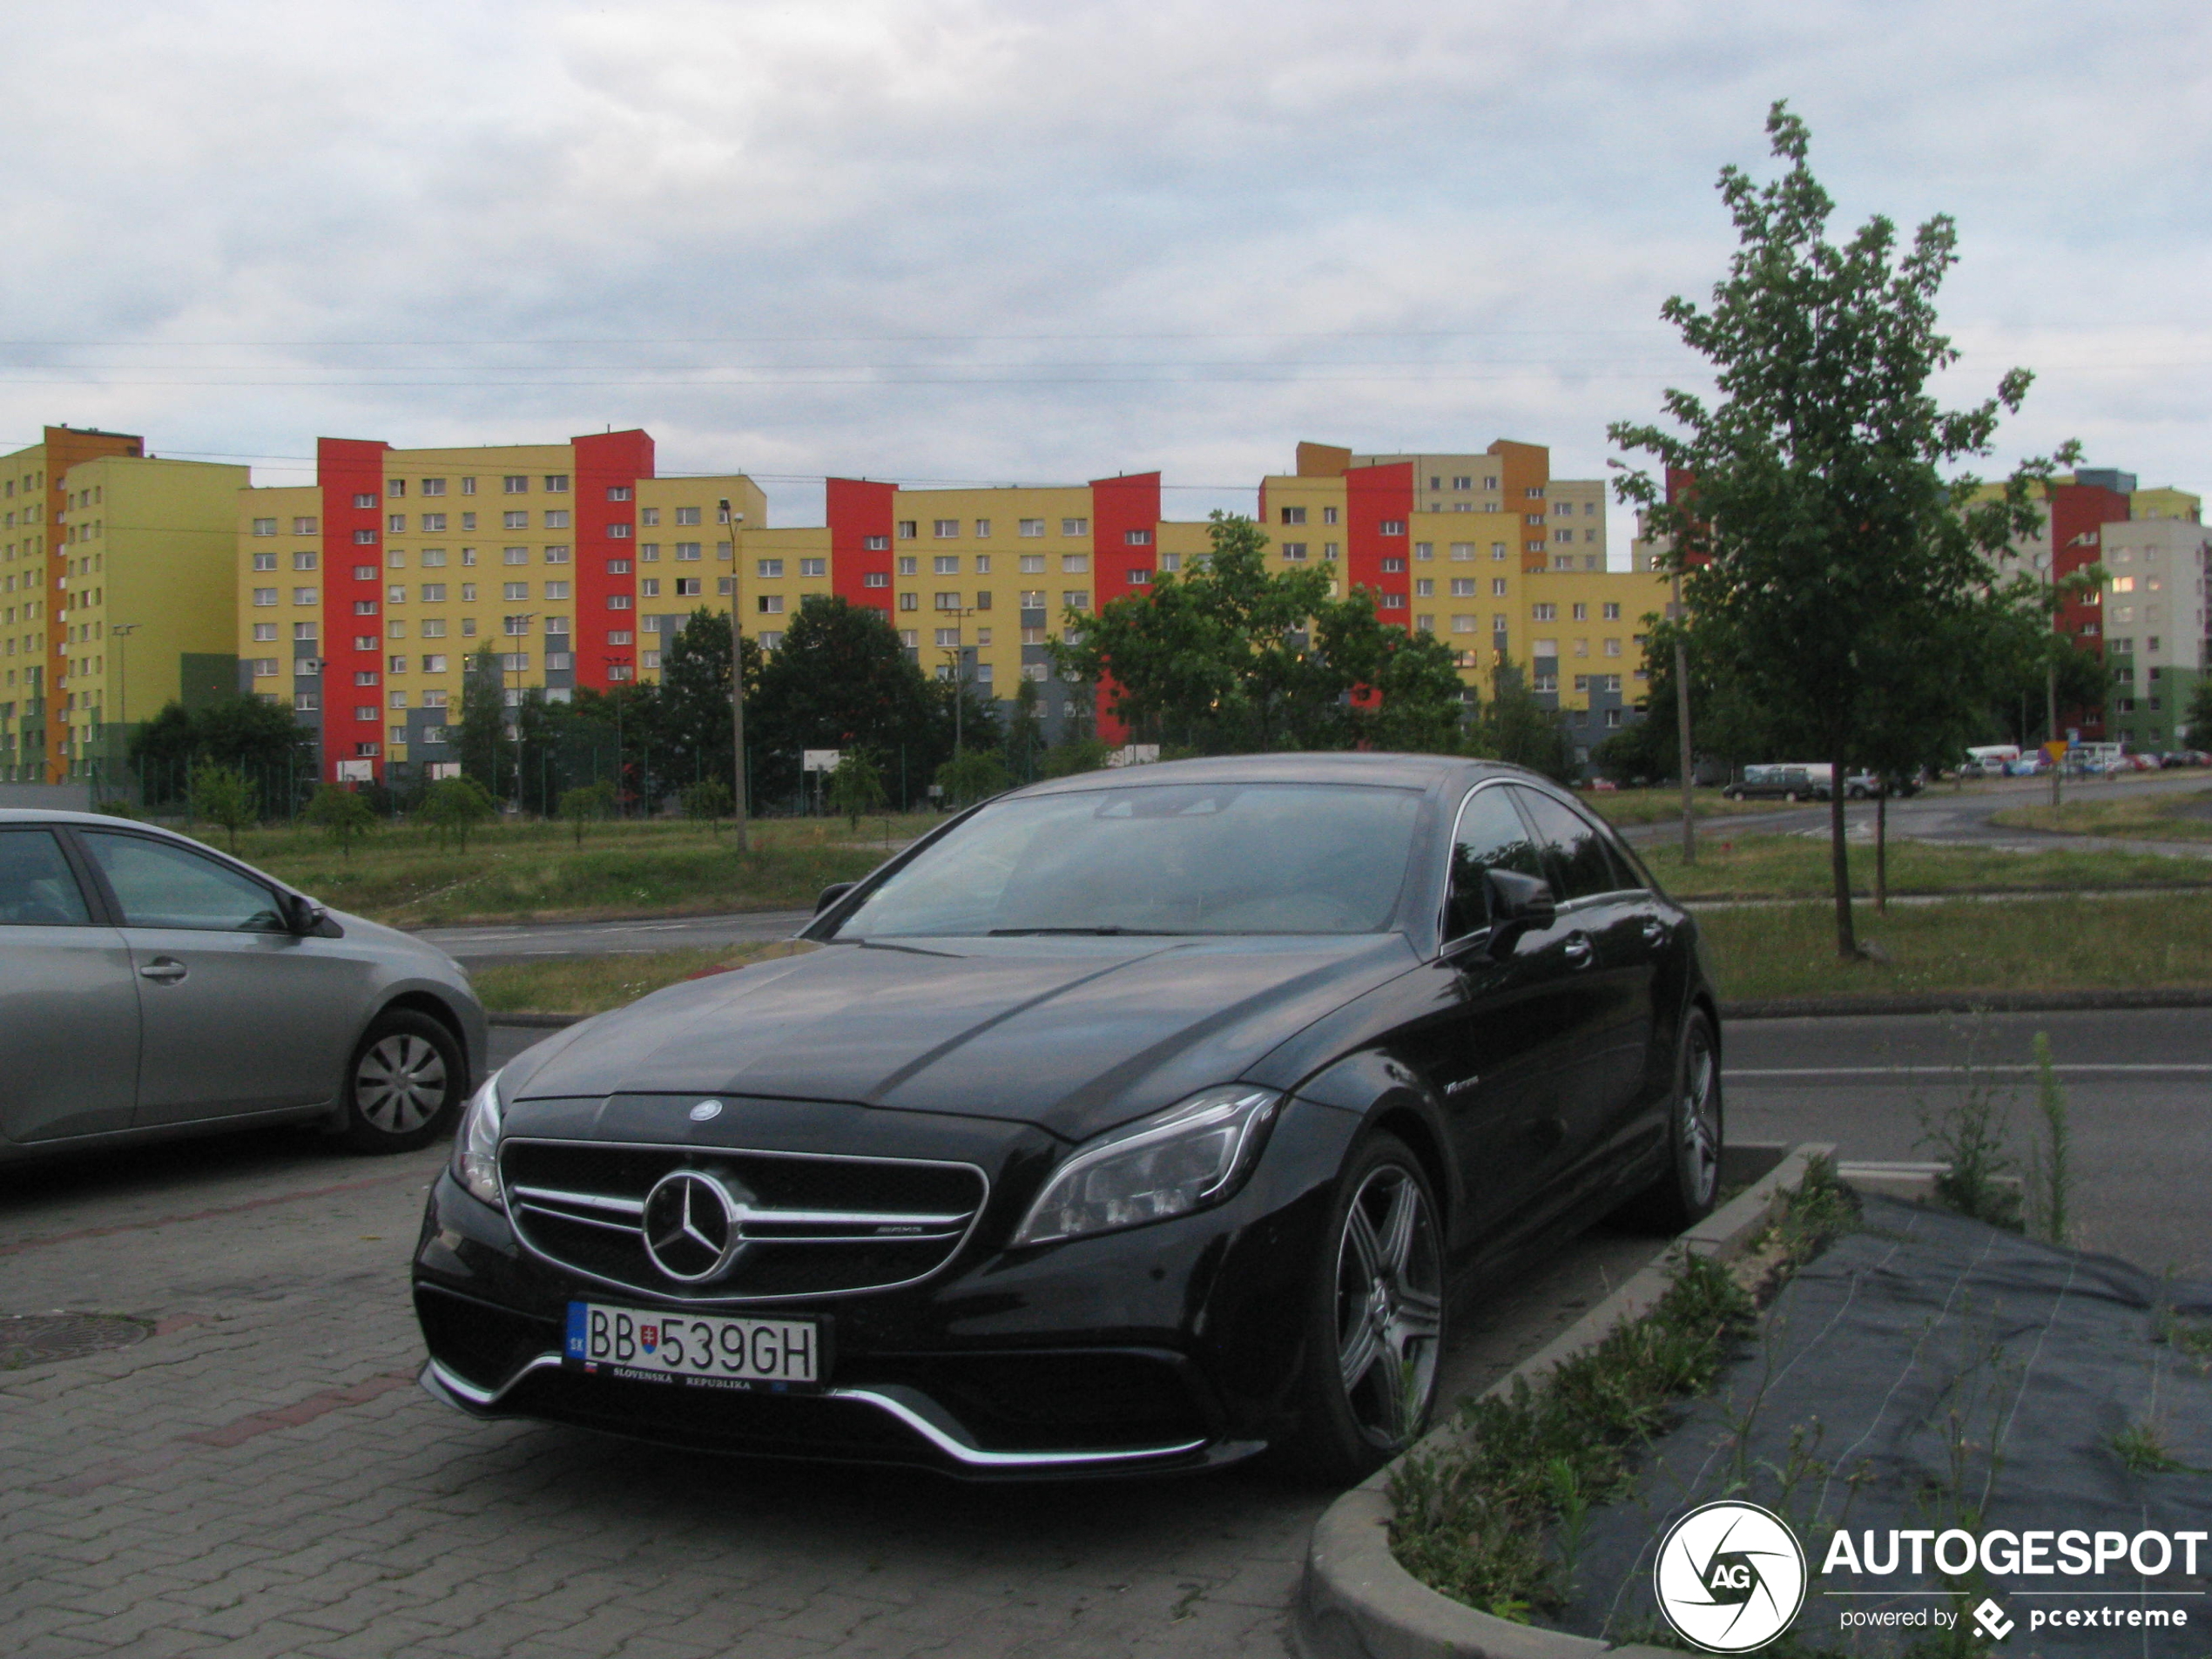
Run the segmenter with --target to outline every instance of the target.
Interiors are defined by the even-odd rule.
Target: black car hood
[[[529,1102],[665,1092],[833,1101],[1033,1123],[1078,1140],[1238,1076],[1281,1042],[1325,1014],[1415,966],[1415,954],[1400,934],[1203,939],[1044,938],[919,941],[906,946],[841,944],[671,988],[580,1026],[515,1062],[502,1086],[510,1129],[527,1124]]]

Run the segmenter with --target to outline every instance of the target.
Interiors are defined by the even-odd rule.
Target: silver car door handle
[[[1647,941],[1655,944],[1661,942],[1665,938],[1667,931],[1664,923],[1655,918],[1644,920],[1642,925],[1642,933]]]
[[[1562,947],[1565,954],[1571,963],[1578,967],[1587,965],[1594,957],[1594,945],[1587,934],[1577,933],[1568,935]]]
[[[185,965],[172,959],[157,959],[138,969],[141,977],[162,982],[172,982],[183,980],[188,973]]]

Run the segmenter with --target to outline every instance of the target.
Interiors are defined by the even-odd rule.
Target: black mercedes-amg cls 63
[[[718,1452],[917,1464],[981,1479],[1160,1471],[1225,1463],[1276,1446],[1320,1475],[1356,1477],[1412,1440],[1431,1412],[1454,1293],[1577,1217],[1631,1205],[1656,1224],[1686,1225],[1713,1204],[1723,1135],[1716,1009],[1694,925],[1610,830],[1542,778],[1498,764],[1416,755],[1253,755],[1083,774],[1010,792],[947,822],[853,886],[832,889],[787,954],[664,990],[568,1029],[508,1065],[476,1091],[428,1206],[413,1270],[430,1390],[470,1414],[537,1418]]]

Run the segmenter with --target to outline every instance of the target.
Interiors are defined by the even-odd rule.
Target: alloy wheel
[[[1711,1203],[1717,1186],[1721,1143],[1717,1073],[1711,1041],[1702,1022],[1695,1022],[1692,1028],[1682,1091],[1678,1127],[1678,1156],[1682,1161],[1693,1209],[1701,1211]]]
[[[1441,1260],[1431,1208],[1418,1181],[1405,1169],[1386,1163],[1367,1173],[1347,1211],[1338,1252],[1336,1294],[1339,1364],[1345,1402],[1363,1437],[1393,1450],[1410,1440],[1426,1414],[1435,1387],[1442,1319]]]
[[[401,1032],[384,1037],[366,1049],[357,1067],[354,1085],[356,1103],[362,1119],[386,1134],[405,1135],[422,1127],[442,1108],[448,1094],[448,1069],[436,1047],[420,1036]]]

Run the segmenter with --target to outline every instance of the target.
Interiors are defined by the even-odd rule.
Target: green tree
[[[734,804],[732,785],[718,778],[708,778],[685,786],[679,795],[681,809],[687,819],[705,821],[718,833],[718,820],[732,813]]]
[[[853,828],[857,830],[861,814],[880,808],[886,799],[886,792],[879,766],[865,749],[854,745],[841,751],[839,763],[827,779],[826,799],[831,809],[846,815]]]
[[[733,737],[731,700],[731,631],[728,617],[701,608],[695,610],[678,634],[665,636],[654,730],[668,777],[733,779]],[[764,658],[756,640],[744,640],[745,678],[748,711],[758,695]]]
[[[1493,673],[1493,695],[1483,711],[1477,733],[1478,752],[1541,772],[1562,783],[1573,781],[1576,770],[1572,746],[1554,710],[1546,707],[1527,685],[1519,669],[1502,655]]]
[[[463,775],[475,780],[496,799],[506,795],[505,781],[513,774],[513,745],[505,734],[509,723],[504,698],[504,674],[498,652],[487,642],[467,661],[462,676],[460,718],[453,724],[453,735]]]
[[[259,821],[258,792],[239,769],[204,759],[194,772],[192,798],[194,812],[226,830],[232,853],[236,853],[238,831]]]
[[[951,747],[950,703],[933,688],[881,611],[830,596],[806,596],[786,632],[783,643],[762,664],[758,691],[747,696],[748,738],[759,799],[793,799],[799,793],[801,751],[860,746],[892,759],[902,754],[914,774],[926,777]]]
[[[201,708],[192,718],[199,754],[226,766],[265,769],[284,766],[303,743],[303,732],[288,709],[254,697],[246,696],[225,699]]]
[[[433,830],[442,847],[448,834],[455,838],[460,851],[465,854],[469,833],[477,826],[490,819],[497,811],[496,802],[484,786],[472,777],[460,776],[442,779],[428,786],[417,810],[420,819]]]
[[[1008,770],[1024,783],[1036,780],[1040,759],[1047,746],[1040,710],[1041,691],[1036,681],[1025,678],[1019,682],[1012,702],[1013,712],[1008,723],[1004,745]]]
[[[1431,633],[1410,631],[1379,618],[1370,594],[1359,590],[1344,601],[1327,604],[1315,619],[1312,638],[1319,656],[1345,683],[1341,711],[1344,740],[1356,746],[1401,752],[1455,753],[1462,747],[1468,700],[1453,652]]]
[[[576,844],[581,846],[585,823],[611,816],[617,804],[616,791],[610,783],[603,780],[566,790],[559,799],[559,814],[572,826]]]
[[[1002,760],[996,754],[986,750],[967,750],[938,766],[934,780],[943,791],[944,804],[949,808],[962,807],[1004,792],[1013,785],[1011,778]]]
[[[1105,768],[1111,752],[1103,741],[1095,737],[1081,737],[1065,740],[1046,751],[1041,770],[1045,779],[1059,778]]]
[[[1707,309],[1677,295],[1662,309],[1689,346],[1711,363],[1719,401],[1671,388],[1663,401],[1675,428],[1615,422],[1608,434],[1623,449],[1648,453],[1689,485],[1664,500],[1650,473],[1633,472],[1618,487],[1669,543],[1667,566],[1681,572],[1692,634],[1790,749],[1831,762],[1839,779],[1863,753],[1885,683],[1935,642],[1973,637],[1970,619],[2007,607],[1994,593],[1991,559],[2040,522],[2032,493],[2052,463],[2024,465],[1997,490],[1943,469],[1991,450],[2001,411],[2018,409],[2032,378],[2022,369],[2004,375],[1994,396],[1963,412],[1940,408],[1928,382],[1959,355],[1937,327],[1936,294],[1956,255],[1956,227],[1947,216],[1931,218],[1900,253],[1894,224],[1878,215],[1841,246],[1825,238],[1832,202],[1807,166],[1808,129],[1779,102],[1766,122],[1772,151],[1786,171],[1764,186],[1732,165],[1719,182],[1740,246]],[[1857,959],[1841,790],[1831,815],[1831,860],[1838,954]],[[1966,672],[1946,696],[1978,691],[1982,676]]]
[[[373,829],[376,819],[367,803],[358,793],[337,784],[323,784],[318,787],[304,814],[307,823],[322,830],[341,849],[343,855],[349,859],[352,843]]]
[[[2190,745],[2201,749],[2212,743],[2212,675],[2199,679],[2192,692],[2185,714]]]

